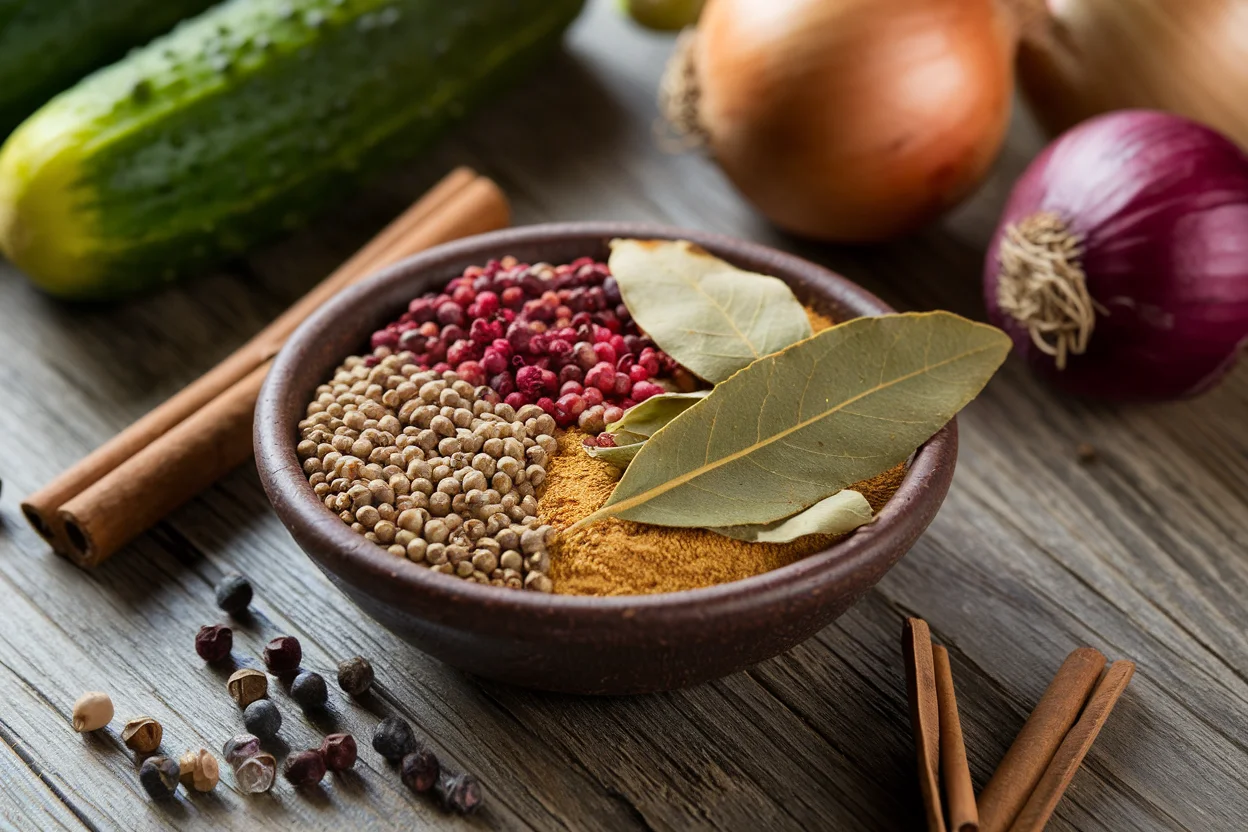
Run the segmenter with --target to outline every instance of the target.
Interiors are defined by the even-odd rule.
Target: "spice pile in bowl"
[[[900,484],[909,455],[977,394],[1008,352],[1009,340],[998,330],[945,313],[890,315],[835,324],[801,303],[782,280],[739,270],[687,242],[616,240],[608,264],[584,258],[565,265],[523,264],[510,257],[468,269],[441,290],[413,299],[403,315],[372,335],[370,352],[346,358],[308,405],[296,451],[316,495],[352,529],[389,552],[450,577],[513,589],[598,595],[662,592],[706,586],[765,572],[825,548],[871,520]]]

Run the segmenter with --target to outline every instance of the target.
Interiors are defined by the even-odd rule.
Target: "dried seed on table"
[[[357,743],[352,735],[344,733],[334,733],[325,737],[319,751],[329,771],[344,771],[353,768],[356,762],[358,755]]]
[[[245,708],[243,714],[243,721],[248,731],[263,740],[271,739],[281,730],[282,718],[279,710],[273,702],[267,699],[261,699],[252,703]]]
[[[409,788],[418,793],[424,793],[430,791],[437,782],[440,771],[440,764],[435,754],[427,748],[403,756],[400,767],[400,779]]]
[[[74,730],[81,733],[97,730],[106,726],[113,719],[114,709],[111,700],[107,694],[99,691],[89,691],[84,693],[75,701],[72,712],[72,723]]]
[[[198,655],[207,662],[220,662],[229,656],[233,642],[231,629],[222,625],[204,625],[198,632],[195,638],[195,648]]]
[[[290,687],[290,696],[300,705],[305,708],[324,706],[328,695],[326,682],[322,676],[310,671],[303,671],[296,676]]]
[[[163,735],[163,729],[160,723],[152,717],[140,716],[128,721],[122,730],[121,737],[126,746],[132,750],[142,753],[149,753],[159,748]]]
[[[405,756],[418,750],[419,744],[409,723],[401,717],[393,716],[381,721],[376,728],[372,740],[372,747],[386,759],[392,762],[399,762]]]
[[[300,643],[294,636],[280,636],[270,641],[266,646],[263,653],[264,661],[269,670],[278,675],[292,672],[298,669],[302,659],[302,653]]]
[[[268,687],[267,675],[263,672],[252,668],[244,668],[234,672],[227,681],[227,689],[232,699],[242,708],[246,707],[256,701],[267,697]]]
[[[231,738],[224,743],[222,750],[224,759],[231,767],[236,767],[244,761],[260,753],[260,739],[253,734],[239,734]]]
[[[160,800],[170,798],[178,788],[180,773],[180,768],[178,763],[164,756],[149,757],[142,764],[139,771],[139,779],[142,786],[153,799]]]
[[[484,799],[479,782],[473,775],[467,774],[451,775],[444,773],[439,777],[434,792],[443,807],[460,815],[468,815],[478,811]]]
[[[235,768],[235,780],[240,789],[245,793],[254,794],[266,792],[271,788],[275,779],[277,770],[276,761],[271,754],[261,752],[242,761]]]
[[[231,574],[222,579],[215,588],[215,599],[219,608],[233,615],[238,615],[246,611],[253,599],[253,589],[250,583],[244,576],[237,574]]]
[[[375,681],[375,673],[370,663],[362,657],[356,656],[338,663],[338,685],[347,693],[352,696],[361,696],[369,690]]]
[[[189,789],[193,789],[200,792],[208,792],[215,788],[219,779],[219,766],[215,757],[204,748],[197,751],[188,751],[182,755],[179,761],[180,779],[182,784]]]
[[[296,786],[310,786],[320,782],[326,774],[326,762],[319,752],[315,750],[304,750],[290,754],[286,760],[283,775],[287,780]]]

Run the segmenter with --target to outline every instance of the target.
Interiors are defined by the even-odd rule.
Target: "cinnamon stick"
[[[918,765],[920,784],[929,832],[946,832],[937,776],[940,763],[940,717],[930,631],[925,621],[915,618],[907,618],[903,626],[902,640],[907,672],[907,684]]]
[[[393,233],[388,229],[274,323],[273,333],[249,341],[248,360],[252,368],[178,423],[159,434],[145,437],[148,443],[64,502],[55,516],[69,557],[82,566],[96,566],[139,534],[251,456],[252,415],[262,382],[275,352],[294,328],[334,293],[389,263],[446,241],[502,227],[509,221],[506,199],[491,180],[478,178],[419,211],[420,203],[405,216],[408,220]],[[231,370],[245,361],[230,356]],[[225,376],[220,367],[212,373]]]
[[[981,832],[1005,832],[1014,822],[1082,710],[1106,663],[1105,656],[1093,648],[1083,647],[1075,650],[1066,659],[1024,725],[981,794],[978,807]]]
[[[71,550],[57,513],[63,505],[106,476],[186,418],[199,411],[278,352],[288,336],[311,313],[351,281],[378,268],[378,257],[413,229],[438,215],[452,198],[473,184],[478,177],[465,167],[453,171],[342,266],[221,363],[144,416],[22,502],[22,511],[35,530],[63,554]],[[506,225],[506,202],[500,195],[480,199],[481,230]]]
[[[1128,661],[1115,661],[1096,688],[1075,725],[1070,729],[1018,817],[1010,828],[1011,832],[1038,832],[1044,828],[1119,698],[1129,682],[1135,670],[1135,663]]]
[[[951,832],[978,832],[979,819],[956,700],[948,651],[944,646],[933,646],[934,676],[939,709],[939,739],[941,776],[947,803],[949,825]]]

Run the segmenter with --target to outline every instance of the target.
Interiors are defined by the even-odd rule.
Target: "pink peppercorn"
[[[602,391],[595,387],[587,387],[582,392],[584,398],[588,406],[592,407],[602,405],[604,400]]]
[[[615,369],[608,363],[602,362],[595,365],[586,373],[585,382],[586,387],[597,388],[606,394],[614,390],[615,382]]]
[[[453,324],[460,325],[464,324],[465,316],[464,311],[461,306],[452,301],[446,301],[439,305],[436,313],[437,321],[445,326]]]
[[[643,365],[639,364],[634,364],[628,371],[629,378],[634,382],[642,382],[649,379],[651,375]]]
[[[516,372],[516,383],[519,391],[527,397],[534,397],[540,394],[543,386],[542,381],[542,370],[535,366],[523,366]]]
[[[593,345],[593,349],[599,362],[607,363],[614,366],[617,361],[617,354],[613,345],[607,342],[598,342]]]
[[[466,361],[461,363],[455,368],[460,378],[475,387],[486,384],[486,373],[481,364],[475,361]]]
[[[639,402],[644,401],[649,398],[656,395],[662,394],[665,391],[660,386],[652,382],[645,380],[634,383],[631,392],[631,397],[634,401]]]

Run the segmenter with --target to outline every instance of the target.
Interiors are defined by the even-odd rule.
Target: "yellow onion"
[[[1021,87],[1041,123],[1054,134],[1096,114],[1118,109],[1143,108],[1167,110],[1211,126],[1244,147],[1248,147],[1248,3],[1235,0],[1026,0],[1031,6],[1019,51],[1017,68]]]
[[[851,242],[882,240],[910,230],[959,201],[981,180],[999,150],[1008,121],[1017,31],[1011,11],[999,0],[709,0],[695,29],[680,42],[661,94],[665,113],[677,130],[702,142],[742,193],[779,227],[811,238]]]

